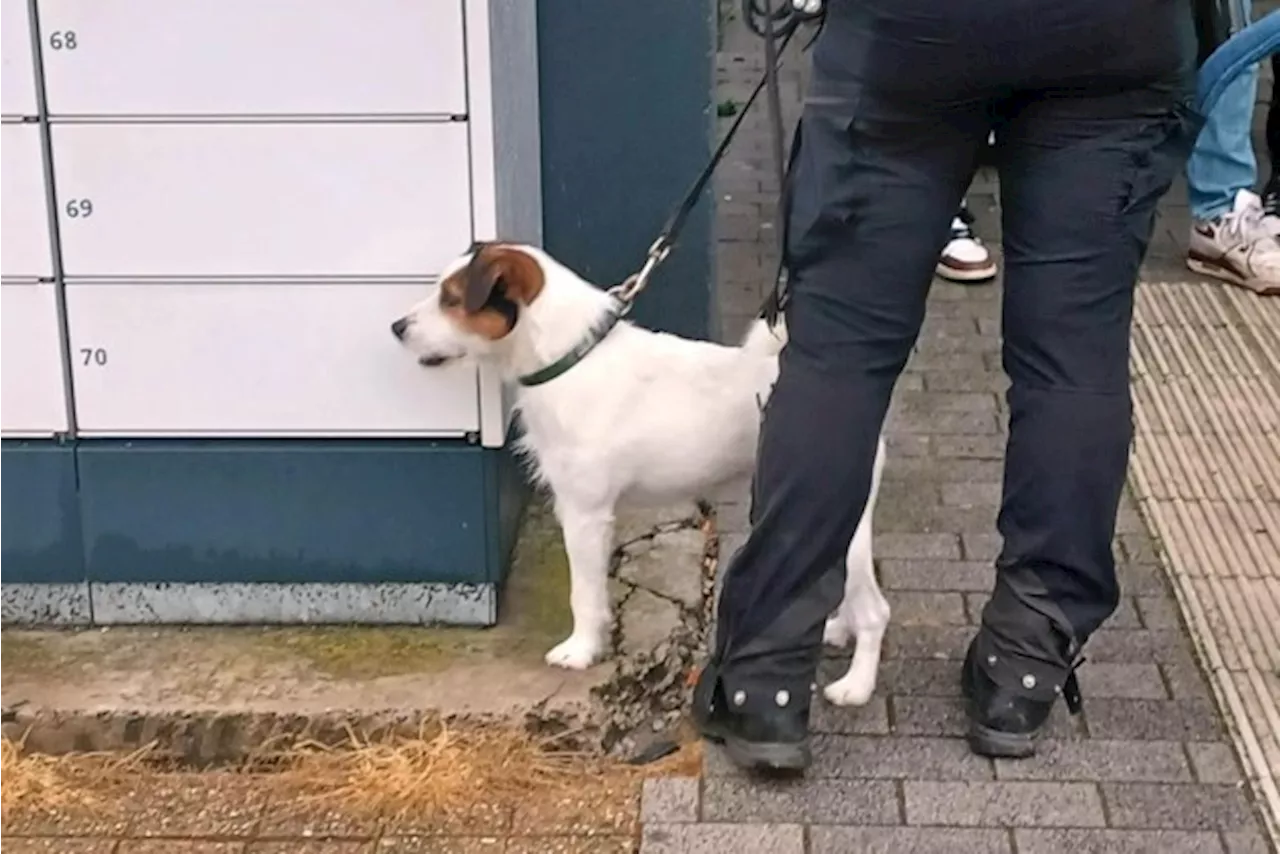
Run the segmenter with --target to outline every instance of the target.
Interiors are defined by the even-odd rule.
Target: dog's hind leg
[[[586,669],[602,657],[610,636],[612,617],[608,586],[608,571],[614,533],[614,518],[611,512],[596,510],[586,511],[556,502],[556,515],[562,527],[569,564],[571,589],[570,600],[573,622],[572,635],[545,655],[547,664],[576,670]]]
[[[882,593],[875,575],[872,542],[872,523],[884,459],[884,446],[882,441],[878,448],[868,501],[846,555],[846,580],[844,598],[836,613],[828,622],[826,633],[827,640],[846,642],[851,633],[855,642],[855,650],[848,670],[844,676],[824,689],[824,694],[831,703],[841,706],[861,706],[869,701],[875,688],[880,663],[883,638],[890,619],[890,607]]]

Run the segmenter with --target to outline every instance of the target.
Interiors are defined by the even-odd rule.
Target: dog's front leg
[[[608,571],[614,533],[613,513],[582,509],[557,503],[556,514],[562,526],[569,564],[571,588],[570,601],[574,628],[570,637],[547,653],[545,660],[549,664],[570,669],[585,669],[600,659],[605,651],[611,628],[612,618],[608,587]]]

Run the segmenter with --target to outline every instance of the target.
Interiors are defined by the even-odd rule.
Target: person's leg
[[[1257,179],[1256,160],[1252,145],[1251,127],[1257,93],[1258,74],[1256,67],[1233,80],[1209,116],[1186,164],[1189,202],[1193,219],[1197,221],[1214,221],[1231,211],[1239,190],[1253,190]],[[1244,19],[1249,19],[1251,0],[1232,0],[1241,4]]]
[[[749,539],[729,563],[719,605],[716,648],[695,692],[695,713],[704,736],[725,742],[731,759],[747,767],[801,769],[808,763],[808,710],[826,620],[842,601],[844,557],[867,502],[878,438],[893,388],[918,335],[936,260],[947,238],[947,226],[971,178],[978,144],[986,137],[984,116],[922,109],[916,113],[881,102],[864,92],[858,97],[811,98],[802,118],[798,153],[793,166],[786,246],[791,296],[785,313],[789,339],[780,361],[780,374],[764,412]]]
[[[1272,85],[1265,128],[1266,144],[1269,163],[1269,177],[1263,193],[1263,207],[1271,216],[1280,216],[1280,110],[1276,107],[1280,99],[1280,53],[1271,56],[1270,63],[1272,74]]]
[[[1252,126],[1257,92],[1258,70],[1256,65],[1231,81],[1207,119],[1185,168],[1192,219],[1186,265],[1194,271],[1265,294],[1280,293],[1280,244],[1275,239],[1278,225],[1266,217],[1261,198],[1254,193],[1258,169],[1252,142]],[[1250,20],[1250,0],[1240,0],[1242,20]]]
[[[997,524],[1004,542],[997,564],[997,580],[964,668],[964,689],[971,702],[971,746],[985,755],[1024,756],[1034,751],[1034,738],[1059,695],[1075,706],[1073,669],[1081,645],[1113,611],[1119,598],[1111,546],[1132,436],[1129,388],[1129,338],[1135,280],[1152,232],[1155,207],[1184,161],[1192,139],[1192,122],[1181,114],[1175,86],[1093,97],[1019,98],[1001,135],[1004,158],[1001,171],[1004,241],[1003,365],[1012,382],[1007,395],[1010,414],[1002,502]]]
[[[974,230],[974,218],[963,200],[960,207],[951,223],[949,239],[942,252],[935,270],[936,275],[949,281],[966,284],[975,284],[992,281],[999,270],[989,250]]]

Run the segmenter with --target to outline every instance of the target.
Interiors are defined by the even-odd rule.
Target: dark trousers
[[[791,290],[786,315],[790,339],[763,420],[750,537],[726,569],[714,662],[726,691],[771,698],[775,687],[807,692],[820,654],[822,624],[842,598],[844,554],[868,498],[874,452],[893,389],[919,333],[935,263],[990,130],[996,131],[1004,232],[1003,365],[1011,380],[1009,437],[998,527],[1005,541],[983,630],[1011,657],[1061,672],[1079,645],[1113,612],[1119,598],[1111,546],[1132,436],[1129,390],[1129,334],[1136,277],[1151,234],[1155,207],[1189,152],[1197,122],[1188,109],[1187,72],[1194,64],[1175,36],[1186,4],[1162,0],[1069,3],[1029,0],[940,3],[935,0],[831,0],[825,27],[814,49],[814,73],[792,157],[785,254]]]

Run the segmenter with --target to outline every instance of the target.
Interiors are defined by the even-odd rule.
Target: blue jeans
[[[1255,65],[1231,81],[1206,119],[1186,167],[1189,203],[1192,216],[1195,220],[1211,220],[1231,210],[1237,190],[1254,188],[1257,178],[1257,165],[1252,143],[1252,124],[1257,93],[1258,69]],[[1251,21],[1251,0],[1236,0],[1240,5],[1241,21]]]

